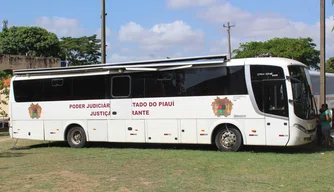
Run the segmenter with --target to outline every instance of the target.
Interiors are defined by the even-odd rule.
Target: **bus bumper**
[[[292,129],[294,130],[291,135],[290,138],[290,142],[289,140],[288,146],[293,146],[304,145],[310,143],[314,141],[316,137],[316,129],[313,130],[306,133],[302,131],[297,129]]]

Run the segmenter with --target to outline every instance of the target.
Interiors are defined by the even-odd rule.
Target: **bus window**
[[[257,65],[255,66],[251,66],[251,76],[253,93],[259,110],[265,113],[270,114],[288,117],[288,105],[286,89],[286,84],[284,78],[284,73],[282,67],[272,66],[265,66]]]
[[[68,100],[72,99],[72,78],[64,78],[60,79],[46,79],[42,80],[43,82],[43,89],[39,90],[43,92],[44,101],[58,101]]]
[[[288,117],[288,111],[287,106],[288,108],[287,102],[288,104],[287,98],[285,82],[284,80],[280,80],[276,81],[277,80],[273,81],[264,81],[263,84],[263,108],[265,113],[270,114]]]
[[[111,82],[112,80],[112,84],[111,95],[114,97],[129,97],[130,95],[130,77],[128,76],[114,76],[116,77],[112,77]]]
[[[63,86],[64,82],[63,83],[63,79],[52,79],[51,83],[53,87],[62,86]]]
[[[43,94],[44,93],[40,90],[43,90],[43,86],[42,81],[38,80],[28,80],[22,81],[14,81],[13,83],[14,89],[13,87],[15,100],[17,102],[27,102],[42,101],[44,97]]]
[[[131,88],[132,86],[131,94],[132,98],[144,98],[145,96],[145,79],[139,76],[140,77],[133,75],[131,78]]]

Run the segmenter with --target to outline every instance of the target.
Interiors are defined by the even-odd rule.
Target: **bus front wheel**
[[[240,133],[238,129],[234,127],[229,127],[225,126],[227,127],[222,129],[216,134],[215,141],[215,143],[217,147],[220,151],[231,151],[235,152],[239,150],[242,146],[242,138]]]
[[[86,135],[83,129],[84,128],[78,127],[71,127],[67,135],[67,141],[69,145],[73,148],[80,148],[84,147],[87,141],[86,140]]]

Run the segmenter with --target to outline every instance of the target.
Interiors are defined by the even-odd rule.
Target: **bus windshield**
[[[296,116],[302,119],[314,119],[315,117],[315,107],[313,102],[313,98],[311,90],[311,80],[307,68],[300,66],[290,66],[289,69],[289,73],[291,78],[291,82],[293,95],[294,108],[294,112]]]

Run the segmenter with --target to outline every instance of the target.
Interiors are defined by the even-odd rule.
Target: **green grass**
[[[0,176],[1,182],[0,191],[142,191],[250,191],[334,191],[334,173],[333,169],[334,151],[309,146],[298,148],[252,148],[236,153],[226,153],[218,152],[215,147],[195,147],[182,146],[175,148],[174,146],[142,145],[138,148],[133,145],[127,145],[123,147],[119,144],[95,144],[83,149],[72,149],[63,143],[51,143],[36,141],[18,140],[15,146],[16,150],[11,149],[16,141],[6,136],[0,136]]]
[[[0,136],[9,136],[9,133],[7,132],[0,132]]]

